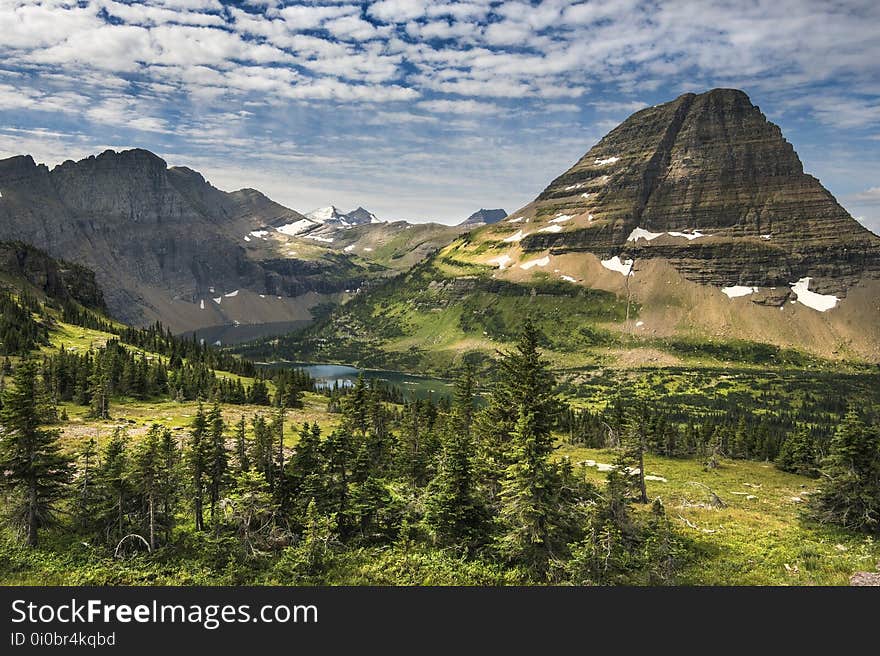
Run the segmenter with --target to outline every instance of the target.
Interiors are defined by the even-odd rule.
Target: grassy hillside
[[[639,301],[611,290],[574,284],[542,270],[522,280],[502,278],[491,266],[455,259],[452,246],[441,255],[388,282],[369,286],[342,307],[332,310],[307,330],[281,338],[256,342],[240,348],[239,352],[254,358],[353,363],[368,367],[447,375],[461,368],[464,362],[485,363],[499,349],[508,348],[524,317],[529,315],[547,338],[543,345],[551,362],[560,370],[588,366],[642,367],[691,366],[723,367],[731,365],[766,368],[839,368],[844,364],[800,348],[783,346],[723,333],[645,330],[643,317],[654,311]]]

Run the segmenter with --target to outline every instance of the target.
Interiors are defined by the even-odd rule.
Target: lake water
[[[430,396],[434,398],[453,395],[453,383],[447,380],[403,373],[394,371],[361,369],[349,365],[310,363],[279,362],[268,365],[272,368],[284,367],[289,368],[298,368],[306,371],[316,380],[319,387],[332,387],[336,384],[343,386],[353,385],[362,373],[366,380],[378,380],[401,389],[407,397],[424,398]]]

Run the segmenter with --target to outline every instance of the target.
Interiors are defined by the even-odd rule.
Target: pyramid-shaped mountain
[[[664,257],[688,280],[718,286],[780,287],[787,289],[793,282],[809,276],[811,290],[840,295],[864,276],[880,276],[880,239],[858,223],[815,178],[807,174],[793,147],[741,90],[717,89],[701,94],[688,93],[668,103],[640,110],[609,133],[572,167],[558,177],[534,201],[482,236],[503,243],[517,242],[523,253],[547,251],[551,254],[590,252],[604,259],[617,257],[622,262]]]

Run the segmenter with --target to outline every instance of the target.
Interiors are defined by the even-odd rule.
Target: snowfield
[[[616,156],[613,156],[608,158],[603,159],[597,158],[595,160],[595,165],[599,166],[603,166],[613,164],[620,160],[620,157]]]
[[[510,219],[505,222],[509,223],[514,223],[521,222],[523,219],[523,217],[515,217],[517,218]]]
[[[665,233],[656,233],[637,227],[630,234],[627,239],[627,241],[637,242],[640,239],[644,239],[648,241],[651,241],[663,235]]]
[[[292,236],[298,234],[315,226],[315,223],[307,219],[303,219],[298,221],[275,228],[277,232]]]
[[[683,232],[673,231],[656,233],[637,227],[628,236],[627,241],[637,242],[640,239],[651,241],[666,234],[673,237],[684,238],[690,241],[698,238],[707,236],[697,230],[690,232]]]
[[[268,234],[269,234],[268,231],[264,230],[254,230],[249,233],[249,235],[255,237],[263,239],[265,239]]]
[[[754,287],[738,285],[733,285],[735,286],[723,287],[720,290],[731,299],[748,295],[759,292],[759,287]]]
[[[566,275],[560,275],[561,279],[567,282],[574,283],[576,283],[576,279],[570,276]]]
[[[542,232],[557,233],[562,231],[563,227],[557,224],[558,225],[552,225],[539,229],[538,232]]]
[[[504,270],[511,261],[512,263],[512,258],[506,254],[501,256],[489,261],[489,262],[493,264],[497,264],[499,270]]]
[[[805,277],[800,279],[795,283],[790,284],[792,290],[797,296],[796,301],[817,311],[824,312],[836,307],[839,300],[836,295],[825,295],[810,291],[809,287],[812,277]]]
[[[316,235],[305,235],[304,238],[327,243],[331,243],[335,240],[332,238],[327,238]]]
[[[239,291],[240,290],[234,290],[234,291],[227,293],[223,296],[228,297],[234,297],[238,295]]]
[[[542,267],[547,266],[550,261],[550,256],[545,256],[542,258],[538,259],[527,262],[520,265],[520,268],[526,270],[530,269],[535,266]]]
[[[527,235],[520,230],[514,234],[502,240],[503,242],[508,243],[518,242]]]
[[[568,215],[564,214],[556,217],[549,222],[552,223],[560,223],[568,221],[572,219],[573,217],[572,215]]]
[[[633,259],[628,259],[622,262],[619,256],[615,256],[606,260],[601,260],[601,265],[612,271],[618,272],[625,276],[628,276],[632,274]]]

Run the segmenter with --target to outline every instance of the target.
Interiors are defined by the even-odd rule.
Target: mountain
[[[805,363],[804,357],[880,362],[880,239],[854,220],[817,179],[805,173],[794,148],[741,90],[716,89],[638,111],[609,133],[569,169],[557,177],[533,201],[501,221],[468,232],[401,277],[359,296],[303,335],[283,341],[275,350],[283,356],[326,360],[342,358],[376,367],[446,371],[466,360],[479,361],[509,343],[523,317],[531,314],[548,337],[548,353],[558,365],[567,367],[614,362],[628,366],[689,363],[695,359],[760,363]]]
[[[96,282],[94,273],[85,267],[74,263],[54,259],[44,252],[32,246],[19,242],[0,242],[0,288],[5,288],[17,293],[24,291],[32,291],[62,303],[72,302],[101,313],[106,313],[106,307],[102,291]]]
[[[374,214],[360,206],[350,212],[346,213],[342,212],[332,205],[314,210],[304,215],[310,220],[318,224],[324,224],[348,226],[368,224],[374,224],[385,223]]]
[[[458,225],[477,227],[477,226],[494,224],[506,218],[507,214],[505,210],[501,209],[483,209],[481,208]]]
[[[159,319],[177,331],[237,321],[251,323],[294,321],[310,317],[308,307],[359,283],[363,274],[344,257],[319,258],[301,262],[249,247],[254,233],[263,234],[277,227],[305,220],[304,215],[279,205],[252,188],[229,193],[214,188],[198,172],[182,167],[169,168],[161,158],[145,150],[110,151],[75,162],[69,160],[51,169],[24,155],[0,161],[0,239],[19,240],[46,250],[49,254],[93,268],[113,316],[129,323],[144,324]]]

